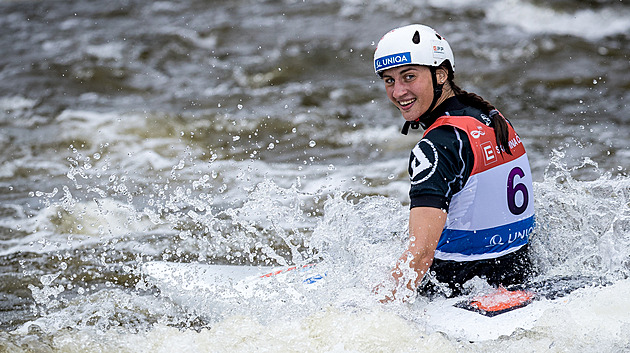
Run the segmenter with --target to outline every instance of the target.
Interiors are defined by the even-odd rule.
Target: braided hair
[[[454,75],[452,70],[446,70],[449,72],[448,79],[451,89],[460,102],[478,109],[489,115],[495,130],[496,145],[501,146],[500,153],[505,150],[507,154],[512,155],[509,144],[509,132],[507,122],[501,113],[490,103],[477,94],[468,92],[462,89],[454,83]]]

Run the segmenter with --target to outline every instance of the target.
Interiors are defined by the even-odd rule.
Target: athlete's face
[[[408,121],[413,121],[417,119],[428,110],[433,99],[433,91],[431,73],[430,69],[426,66],[414,65],[406,65],[385,70],[383,74],[383,79],[388,97],[401,112],[404,119]]]

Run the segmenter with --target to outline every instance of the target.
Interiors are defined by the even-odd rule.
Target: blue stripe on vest
[[[530,217],[510,224],[482,230],[463,230],[445,229],[442,233],[437,248],[440,252],[467,255],[475,255],[496,253],[527,244],[529,234],[533,231],[535,220],[533,215]]]

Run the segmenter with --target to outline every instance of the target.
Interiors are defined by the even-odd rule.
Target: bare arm
[[[395,281],[396,288],[400,288],[404,285],[411,290],[415,290],[421,282],[423,277],[433,262],[434,253],[446,221],[447,212],[438,208],[426,207],[411,208],[409,220],[409,234],[410,238],[408,247],[403,253],[392,271],[392,275]],[[418,275],[413,281],[409,276],[405,276],[401,264],[406,264]],[[396,298],[396,290],[391,294]],[[394,298],[386,298],[386,302]],[[407,283],[399,283],[402,281]]]

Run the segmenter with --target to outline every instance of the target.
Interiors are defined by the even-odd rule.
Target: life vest
[[[472,172],[462,190],[452,196],[446,223],[435,252],[435,258],[443,260],[468,261],[496,258],[515,251],[528,243],[529,234],[533,231],[535,222],[532,177],[530,167],[523,143],[510,124],[508,123],[510,154],[502,152],[496,142],[494,129],[471,116],[445,116],[438,119],[424,134],[439,126],[453,126],[467,133],[474,156],[474,164]]]

